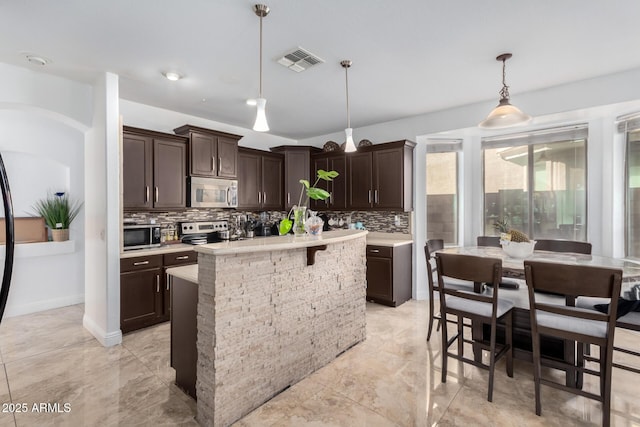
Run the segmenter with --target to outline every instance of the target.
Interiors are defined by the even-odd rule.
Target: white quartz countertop
[[[370,232],[367,236],[367,245],[383,246],[392,247],[403,245],[412,244],[413,242],[412,236],[410,234],[396,233]]]
[[[241,253],[263,252],[279,250],[285,250],[317,246],[341,242],[366,236],[368,232],[364,230],[337,230],[325,232],[318,236],[312,236],[308,235],[300,236],[287,235],[256,239],[250,239],[201,245],[195,247],[195,251],[207,254],[222,255]]]
[[[186,251],[191,250],[195,250],[193,245],[178,243],[161,246],[157,248],[147,249],[141,249],[125,251],[121,252],[120,258],[129,258],[141,256],[159,255],[178,252]]]
[[[172,276],[179,278],[196,283],[198,283],[198,265],[196,264],[167,268],[166,273]]]

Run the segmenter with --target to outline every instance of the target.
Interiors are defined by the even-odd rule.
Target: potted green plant
[[[51,231],[52,241],[64,241],[69,239],[69,227],[71,223],[77,216],[83,203],[70,201],[69,197],[63,192],[58,192],[53,194],[49,194],[46,198],[37,201],[33,207],[35,211],[39,216],[43,217],[47,226]]]
[[[312,186],[308,180],[303,179],[299,180],[302,185],[299,201],[298,205],[294,205],[285,219],[281,220],[279,227],[279,235],[285,235],[293,228],[295,235],[305,234],[304,224],[306,212],[306,205],[310,199],[319,200],[324,200],[330,197],[330,193],[323,189],[315,187],[320,180],[331,181],[340,174],[335,171],[326,171],[321,169],[317,171],[317,178]],[[294,220],[289,219],[293,211],[294,216]],[[305,194],[307,196],[303,204],[303,198]]]

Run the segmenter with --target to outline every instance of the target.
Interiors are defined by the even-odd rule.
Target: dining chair
[[[495,365],[498,360],[505,356],[507,376],[513,377],[512,314],[514,305],[512,301],[498,299],[498,286],[494,286],[492,291],[481,294],[473,293],[473,284],[469,284],[467,290],[454,289],[448,286],[445,277],[472,282],[479,282],[498,283],[502,275],[502,263],[501,259],[437,252],[436,257],[440,299],[441,317],[446,319],[447,315],[457,316],[457,334],[449,339],[446,325],[442,326],[442,382],[446,384],[448,358],[450,357],[489,371],[488,395],[487,400],[492,402]],[[464,318],[490,325],[491,330],[489,344],[464,338]],[[464,343],[472,344],[476,348],[489,352],[489,365],[464,356]],[[505,344],[497,346],[496,339],[496,332],[498,320],[505,323]],[[457,353],[450,352],[449,347],[457,341]]]
[[[437,332],[441,326],[441,316],[435,312],[434,302],[439,289],[437,270],[435,263],[435,255],[436,251],[444,248],[444,243],[442,239],[428,239],[424,248],[427,268],[427,273],[429,292],[429,317],[427,341],[429,341],[431,336],[434,320],[439,321],[436,330]],[[445,279],[448,286],[458,289],[468,289],[471,284],[470,282],[462,281],[458,281],[451,279]]]
[[[592,244],[587,242],[566,240],[543,239],[536,240],[535,250],[540,250],[556,252],[570,252],[584,254],[592,254]]]
[[[529,298],[534,368],[535,398],[535,413],[541,416],[541,384],[596,400],[602,402],[602,426],[610,426],[612,356],[618,298],[619,298],[622,276],[622,270],[590,266],[550,263],[525,260],[524,265]],[[599,395],[575,386],[568,386],[541,376],[540,335],[551,336],[571,341],[577,342],[577,356],[571,364],[564,362],[556,361],[548,367],[559,369],[567,369],[581,376],[585,374],[599,377]],[[582,296],[605,298],[611,302],[608,313],[582,309],[574,306],[544,303],[537,300],[539,291],[551,291],[565,295],[567,304]],[[583,344],[600,346],[600,359],[592,358],[599,363],[599,371],[588,368],[584,365]]]
[[[496,236],[477,236],[477,246],[478,246],[501,247],[500,242],[500,237]]]

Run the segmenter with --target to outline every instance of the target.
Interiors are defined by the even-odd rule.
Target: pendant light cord
[[[262,37],[263,29],[263,17],[261,13],[260,18],[260,37],[259,44],[260,42],[259,63],[259,98],[262,98],[262,72],[263,52],[262,46],[263,42],[263,35]]]
[[[509,100],[510,96],[508,87],[506,83],[506,58],[503,58],[502,61],[503,62],[502,79],[503,86],[500,92],[499,92],[501,99],[504,99]]]
[[[350,128],[350,116],[349,95],[348,74],[348,66],[345,67],[345,76],[346,94],[346,98],[347,118],[347,128]]]

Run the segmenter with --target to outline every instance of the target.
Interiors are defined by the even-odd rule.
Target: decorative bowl
[[[533,253],[536,241],[532,240],[528,242],[523,242],[501,241],[502,248],[504,252],[509,256],[513,258],[525,258]]]

